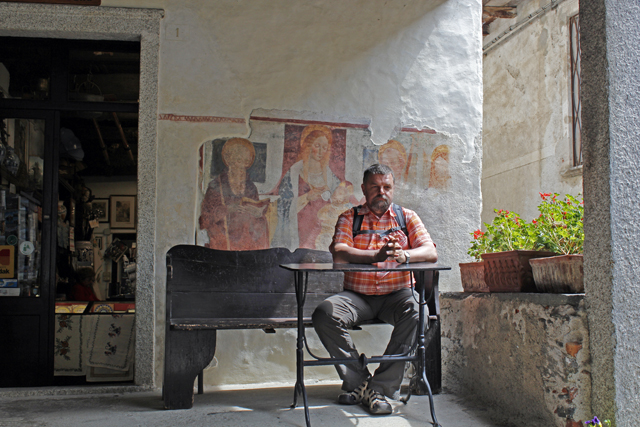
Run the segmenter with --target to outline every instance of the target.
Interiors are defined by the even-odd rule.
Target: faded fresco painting
[[[326,217],[325,211],[337,203],[334,194],[344,179],[345,163],[346,129],[331,129],[327,126],[314,124],[306,126],[292,125],[285,125],[284,142],[284,153],[282,177],[276,189],[278,196],[278,220],[271,246],[317,248],[316,242],[322,231],[322,216]]]
[[[199,228],[206,231],[208,240],[205,246],[215,249],[236,250],[245,250],[268,247],[269,241],[266,213],[270,200],[260,200],[257,188],[251,178],[250,170],[256,162],[256,151],[254,146],[249,140],[242,138],[232,138],[225,141],[215,140],[211,145],[213,163],[211,169],[215,174],[210,181],[201,205]]]
[[[431,159],[429,179],[429,188],[448,190],[451,177],[449,170],[449,147],[443,144],[436,147],[431,154]]]
[[[377,162],[388,165],[394,172],[395,183],[394,198],[396,203],[409,207],[414,205],[415,197],[425,195],[427,191],[449,191],[451,178],[449,167],[449,146],[443,142],[448,142],[445,136],[429,131],[410,130],[406,129],[380,147],[365,147],[363,151],[363,169],[372,163]]]
[[[259,249],[271,247],[304,248],[328,250],[337,218],[343,212],[364,202],[361,186],[363,170],[374,163],[385,163],[393,169],[396,183],[394,202],[415,209],[428,194],[445,194],[450,188],[450,143],[446,136],[431,131],[403,129],[385,144],[377,146],[372,143],[368,127],[328,122],[307,122],[293,119],[252,118],[250,138],[222,138],[207,142],[200,149],[200,189],[197,243],[214,249],[237,250]]]

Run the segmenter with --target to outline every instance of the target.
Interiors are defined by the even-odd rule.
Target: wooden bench
[[[297,306],[294,287],[294,273],[279,267],[280,264],[315,262],[332,262],[331,253],[307,249],[298,249],[292,253],[286,247],[247,251],[227,251],[210,249],[193,245],[179,245],[170,249],[167,254],[165,353],[163,395],[165,409],[187,409],[192,407],[194,396],[194,381],[199,375],[199,393],[202,393],[202,371],[214,358],[216,343],[216,330],[221,329],[262,329],[269,333],[278,328],[295,328],[297,324]],[[436,288],[429,304],[430,322],[426,338],[427,346],[427,377],[434,392],[441,390],[440,327],[438,293]],[[309,275],[308,291],[304,308],[304,324],[311,327],[311,315],[317,305],[327,297],[342,290],[342,273]]]

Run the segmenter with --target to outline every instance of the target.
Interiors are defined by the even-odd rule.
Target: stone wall
[[[585,2],[581,4],[583,80],[583,118],[585,169],[585,233],[584,272],[589,281],[584,283],[589,312],[593,365],[593,409],[601,419],[612,419],[617,426],[637,426],[640,412],[640,335],[638,331],[640,296],[638,274],[640,263],[637,246],[640,239],[639,190],[640,173],[637,166],[640,159],[640,74],[637,69],[640,59],[640,28],[638,24],[639,9],[638,2],[600,0]]]
[[[591,365],[589,345],[589,333],[584,295],[505,293],[468,294],[464,293],[442,293],[441,297],[443,368],[443,388],[458,395],[468,396],[485,405],[498,422],[519,425],[532,425],[564,427],[583,426],[582,422],[591,419]]]

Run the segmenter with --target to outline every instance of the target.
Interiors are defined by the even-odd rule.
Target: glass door
[[[0,353],[0,387],[50,385],[53,378],[51,371],[53,359],[48,350],[50,337],[49,331],[53,299],[53,293],[50,286],[51,272],[52,218],[51,197],[53,180],[53,136],[54,112],[21,112],[0,110],[0,325],[0,341],[3,349]]]
[[[73,300],[90,300],[92,305],[85,304],[87,319],[94,321],[107,308],[133,317],[135,282],[135,248],[128,248],[127,260],[109,259],[116,232],[135,237],[135,196],[137,189],[137,156],[140,44],[135,42],[41,39],[0,37],[0,230],[0,387],[23,387],[64,384],[83,384],[92,381],[132,381],[133,364],[111,373],[97,368],[84,380],[83,346],[70,331],[84,336],[77,323],[60,322],[56,310],[63,314]],[[129,221],[120,221],[110,208],[128,202]]]

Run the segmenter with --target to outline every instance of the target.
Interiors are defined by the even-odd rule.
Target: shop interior
[[[0,41],[0,319],[9,329],[0,333],[0,340],[13,344],[10,351],[0,357],[0,387],[91,384],[133,381],[135,330],[137,191],[138,105],[140,65],[140,46],[138,42],[117,42],[16,38],[2,37]]]

